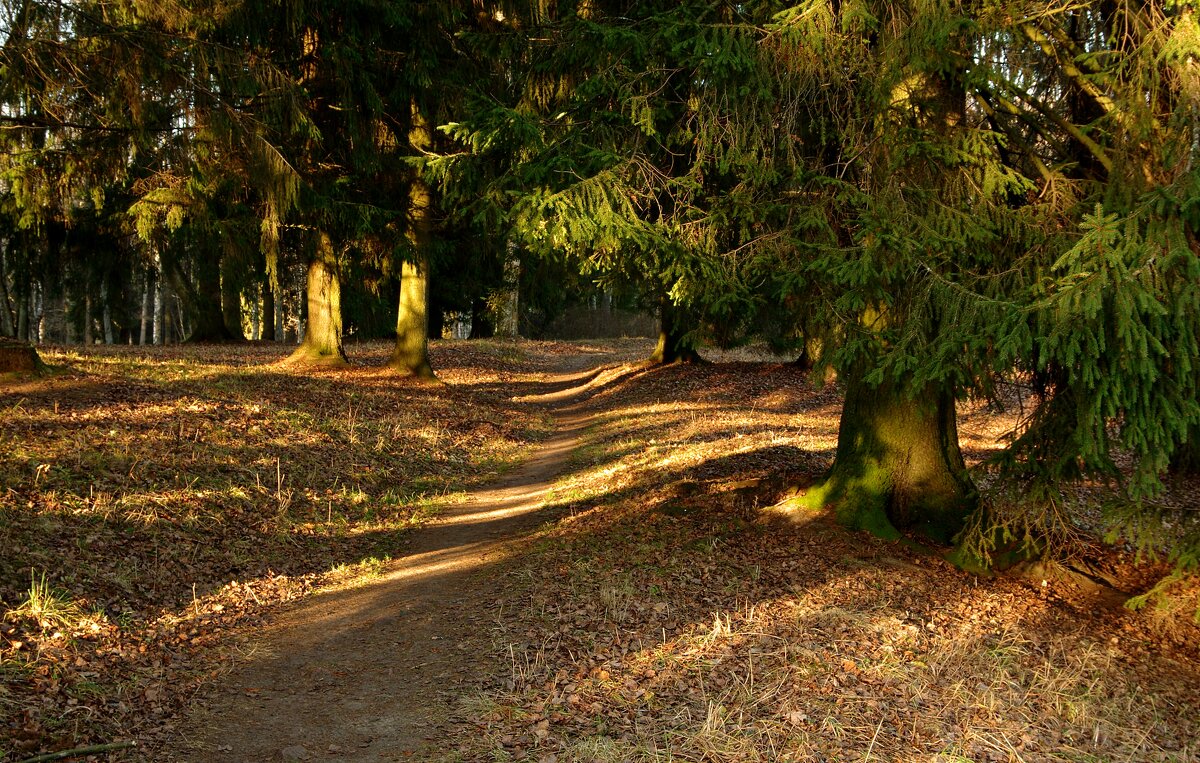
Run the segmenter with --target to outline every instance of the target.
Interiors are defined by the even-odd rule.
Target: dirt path
[[[481,638],[489,627],[495,590],[487,585],[487,576],[507,556],[514,538],[549,519],[546,500],[555,478],[563,469],[589,419],[578,401],[597,371],[550,376],[547,392],[521,400],[551,410],[557,430],[522,466],[493,487],[476,491],[469,499],[413,535],[410,553],[380,578],[367,584],[323,593],[308,598],[279,617],[244,666],[224,680],[193,713],[176,759],[182,761],[233,761],[249,763],[296,760],[349,761],[420,761],[438,753],[437,728],[467,686],[477,683]]]

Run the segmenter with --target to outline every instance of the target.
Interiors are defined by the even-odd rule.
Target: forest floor
[[[1165,606],[1130,612],[1120,601],[1151,586],[1164,570],[1091,543],[1080,549],[1106,586],[1052,574],[980,578],[955,569],[930,552],[845,531],[818,515],[779,517],[766,510],[790,485],[811,483],[830,464],[836,440],[840,393],[793,368],[746,353],[715,354],[711,365],[647,369],[636,362],[651,349],[643,340],[598,343],[435,342],[432,353],[444,385],[426,385],[385,374],[383,345],[351,346],[352,369],[307,373],[275,364],[282,347],[67,348],[43,353],[64,372],[0,387],[0,761],[95,744],[138,742],[93,760],[664,761],[1017,761],[1200,761],[1200,630],[1192,619],[1196,592],[1181,585]],[[980,404],[960,410],[961,441],[972,463],[999,449],[1017,415]]]

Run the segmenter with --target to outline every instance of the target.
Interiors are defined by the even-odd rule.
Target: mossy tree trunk
[[[416,259],[402,266],[400,295],[398,304],[395,345],[388,365],[399,372],[427,379],[435,378],[428,353],[429,266],[427,256],[433,229],[433,198],[431,189],[423,179],[418,176],[412,179],[409,190],[408,238]],[[409,134],[410,143],[418,150],[428,151],[432,148],[433,140],[432,131],[427,120],[415,102],[412,106],[412,124]]]
[[[288,362],[307,365],[340,366],[349,364],[343,346],[340,281],[336,259],[328,233],[322,231],[317,234],[314,253],[308,265],[306,299],[306,326],[303,341],[288,359]]]
[[[692,344],[685,339],[689,329],[682,322],[683,315],[669,297],[663,297],[660,303],[660,330],[656,348],[648,360],[652,364],[668,365],[678,363],[692,363],[699,362],[701,358]]]
[[[396,331],[396,340],[389,364],[395,370],[423,378],[436,378],[428,357],[428,295],[427,264],[423,261],[414,263],[403,263]]]
[[[898,538],[901,530],[915,530],[936,541],[947,543],[962,529],[965,519],[977,503],[977,493],[967,472],[958,443],[954,401],[951,391],[931,385],[914,398],[890,382],[876,387],[856,379],[849,382],[841,419],[835,463],[822,482],[809,489],[795,503],[817,509],[832,508],[841,524],[885,537]]]

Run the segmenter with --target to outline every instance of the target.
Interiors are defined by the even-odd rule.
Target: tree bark
[[[234,274],[233,260],[228,256],[223,256],[220,261],[219,271],[220,275],[220,301],[222,320],[225,332],[230,340],[237,341],[245,341],[245,335],[242,324],[242,311],[240,291],[238,281]]]
[[[33,342],[30,330],[31,323],[30,316],[31,315],[30,304],[33,298],[31,293],[18,297],[16,337],[20,340]]]
[[[317,235],[316,250],[308,265],[306,298],[307,315],[303,341],[286,362],[306,365],[343,366],[348,364],[343,345],[340,282],[335,255],[328,234],[323,231]]]
[[[165,305],[165,279],[161,262],[163,258],[159,257],[160,263],[158,270],[158,276],[155,280],[154,284],[151,338],[154,345],[163,345],[165,341],[164,331]]]
[[[496,309],[495,320],[495,335],[499,337],[514,338],[520,336],[520,301],[519,297],[521,269],[519,250],[515,241],[509,241],[506,248],[506,254],[503,269],[503,285],[497,292],[494,299]]]
[[[947,545],[962,528],[966,518],[976,505],[978,495],[965,467],[958,443],[954,401],[951,391],[931,386],[912,399],[890,382],[874,387],[854,378],[848,384],[841,420],[835,462],[825,479],[794,500],[795,505],[821,510],[831,507],[842,524],[887,538],[898,538],[901,530],[915,530],[932,539]]]
[[[82,344],[89,346],[94,343],[93,314],[91,294],[85,292],[83,302],[82,311],[83,315],[82,326]]]
[[[660,330],[657,345],[647,362],[657,365],[668,365],[678,363],[693,363],[700,362],[701,358],[693,346],[685,338],[687,331],[681,321],[681,314],[670,298],[664,296],[660,302]]]
[[[101,309],[101,324],[103,336],[103,340],[106,345],[112,345],[115,341],[107,279],[102,281],[100,289]]]
[[[17,337],[16,324],[12,310],[12,303],[10,297],[8,285],[8,271],[6,254],[7,242],[0,247],[0,335],[13,338]]]
[[[388,365],[398,371],[422,378],[431,379],[436,378],[428,357],[427,298],[428,293],[427,266],[424,262],[416,263],[405,263],[402,267],[401,285],[398,309],[395,346]]]
[[[223,308],[223,297],[220,262],[216,251],[197,251],[193,261],[193,273],[195,284],[183,275],[175,258],[167,256],[162,257],[163,268],[161,272],[164,280],[168,280],[189,315],[192,330],[187,337],[187,341],[202,342],[226,342],[238,340],[240,333],[240,322],[237,335],[231,332],[226,324]]]
[[[31,344],[40,344],[44,342],[48,331],[47,322],[47,294],[42,282],[38,281],[32,285],[30,300],[30,311],[29,340]]]
[[[145,271],[142,275],[142,325],[138,332],[138,344],[146,344],[146,330],[149,326],[151,320],[150,313],[151,302],[150,295],[151,289],[154,283],[154,271],[147,267]]]
[[[429,295],[427,254],[433,227],[433,192],[421,177],[414,176],[409,188],[409,204],[408,237],[416,257],[415,261],[403,263],[396,327],[396,342],[388,365],[394,370],[427,379],[435,378],[428,354],[428,307]],[[412,122],[408,139],[415,150],[428,150],[432,148],[433,139],[430,125],[415,101],[411,107]]]
[[[1171,472],[1178,474],[1195,475],[1200,475],[1200,426],[1194,426],[1189,429],[1187,441],[1179,446],[1172,456],[1170,465]]]
[[[427,335],[430,340],[441,339],[444,333],[446,324],[445,317],[445,311],[439,307],[437,303],[431,300],[428,305],[427,320],[428,331]]]
[[[276,317],[275,294],[269,281],[263,284],[262,315],[262,321],[261,340],[271,342],[275,341],[276,337]]]
[[[474,339],[489,338],[494,336],[494,328],[486,300],[479,298],[472,300],[471,309],[471,326],[469,338]]]

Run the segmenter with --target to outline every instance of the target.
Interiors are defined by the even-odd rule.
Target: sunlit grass
[[[35,623],[43,630],[68,629],[77,625],[85,616],[84,610],[62,590],[54,587],[47,581],[45,571],[32,573],[30,585],[22,600],[5,614],[6,618],[12,620],[26,619]]]

